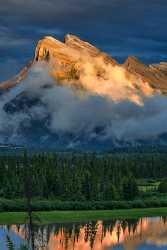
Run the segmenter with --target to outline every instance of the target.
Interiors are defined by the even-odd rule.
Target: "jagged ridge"
[[[38,61],[44,61],[48,64],[50,64],[50,75],[55,79],[60,82],[73,80],[74,83],[78,81],[80,77],[80,71],[82,68],[82,64],[91,59],[91,61],[101,59],[107,65],[117,66],[122,67],[127,73],[127,78],[132,75],[140,78],[145,82],[149,83],[150,86],[155,90],[159,91],[165,95],[167,92],[167,86],[166,82],[167,78],[167,63],[163,62],[159,64],[150,65],[146,65],[141,62],[136,58],[131,56],[126,60],[124,64],[120,65],[112,58],[107,54],[102,52],[94,46],[86,42],[81,40],[76,36],[67,34],[64,39],[64,42],[60,42],[60,41],[52,37],[46,37],[39,41],[36,48],[35,52],[35,56],[32,62],[29,63],[17,76],[10,80],[0,84],[0,90],[3,91],[13,87],[20,83],[27,75],[30,68]],[[102,78],[104,74],[103,70],[98,67],[97,69],[97,76]]]

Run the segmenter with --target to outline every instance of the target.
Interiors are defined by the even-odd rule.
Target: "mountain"
[[[155,90],[159,90],[161,93],[166,94],[167,92],[167,81],[166,83],[167,77],[167,62],[162,62],[159,64],[146,65],[141,62],[136,58],[131,56],[132,57],[128,57],[128,58],[123,65],[123,66],[127,71],[140,77],[145,81],[149,83],[151,87],[155,89]]]
[[[103,148],[110,148],[112,144],[119,145],[124,141],[124,145],[143,143],[156,143],[160,141],[166,142],[166,135],[167,131],[163,123],[167,116],[165,108],[167,88],[167,62],[161,62],[160,64],[146,65],[133,56],[129,56],[125,62],[121,65],[108,55],[89,43],[80,39],[76,36],[67,34],[63,42],[48,36],[39,41],[36,47],[34,58],[18,75],[7,81],[0,84],[0,96],[1,94],[0,107],[1,116],[0,123],[0,129],[1,143],[6,143],[36,145],[41,145],[64,148],[64,145],[68,148],[79,146],[85,148],[90,147],[95,149],[99,145]]]
[[[35,52],[35,56],[32,62],[29,63],[17,76],[12,79],[7,81],[0,84],[0,90],[5,90],[13,87],[20,83],[27,75],[29,70],[35,63],[39,61],[43,61],[47,63],[51,63],[52,68],[50,73],[53,78],[60,81],[74,77],[75,81],[77,78],[78,68],[82,59],[85,61],[87,56],[91,58],[97,58],[102,57],[106,63],[110,63],[115,66],[116,61],[108,56],[107,54],[103,53],[98,49],[90,44],[81,40],[77,37],[72,35],[66,35],[64,39],[64,43],[57,40],[52,37],[46,37],[38,42]],[[74,71],[74,75],[69,75],[73,73],[72,70]]]
[[[94,46],[87,42],[83,41],[76,36],[67,34],[64,39],[64,43],[52,37],[45,37],[38,42],[35,52],[35,56],[32,62],[29,63],[17,76],[10,80],[0,84],[0,90],[8,89],[13,87],[20,83],[27,75],[29,70],[36,62],[43,61],[50,65],[50,75],[57,81],[62,82],[68,80],[73,80],[75,81],[80,80],[80,73],[81,75],[85,63],[89,63],[92,64],[96,74],[98,78],[103,78],[107,77],[105,74],[105,66],[115,66],[125,69],[125,73],[127,78],[132,78],[139,79],[139,78],[148,83],[154,90],[160,91],[165,94],[167,90],[166,78],[167,79],[167,62],[162,62],[159,64],[146,65],[133,56],[129,56],[127,60],[121,65],[117,63],[114,59],[105,53],[102,52]]]

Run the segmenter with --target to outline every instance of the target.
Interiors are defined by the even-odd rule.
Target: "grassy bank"
[[[81,201],[71,201],[49,200],[42,200],[36,199],[32,200],[32,207],[33,211],[52,211],[57,210],[62,211],[66,211],[73,210],[71,211],[87,210],[106,210],[123,209],[144,208],[150,208],[167,207],[167,197],[163,195],[164,196],[156,196],[140,199],[129,201]],[[12,200],[0,198],[0,212],[22,212],[26,211],[26,204],[25,200],[21,199],[16,199]]]
[[[167,216],[167,208],[151,208],[147,209],[128,209],[110,210],[88,211],[59,211],[39,212],[35,212],[35,214],[39,217],[41,225],[42,224],[46,224],[62,222],[75,222],[93,220],[97,220],[104,219],[102,220],[117,219],[131,219],[143,217],[163,216]],[[0,215],[0,224],[22,224],[26,222],[26,217],[27,219],[26,213],[22,212],[1,212]]]

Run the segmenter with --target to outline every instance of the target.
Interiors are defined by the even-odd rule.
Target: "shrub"
[[[167,179],[166,179],[162,181],[161,181],[159,185],[158,190],[160,193],[167,193]]]

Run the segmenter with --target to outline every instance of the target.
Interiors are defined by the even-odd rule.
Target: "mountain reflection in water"
[[[152,250],[157,249],[167,249],[167,218],[164,217],[158,218],[147,218],[128,220],[123,220],[101,221],[85,223],[76,223],[60,224],[40,226],[36,226],[33,228],[34,242],[34,248],[38,250],[101,250],[118,249],[133,250],[148,249]],[[29,230],[27,225],[13,225],[9,226],[0,226],[0,240],[3,246],[2,250],[6,250],[5,245],[5,235],[9,234],[14,240],[15,244],[19,247],[20,242],[24,242],[28,240],[28,234]],[[146,246],[146,248],[142,247]]]

